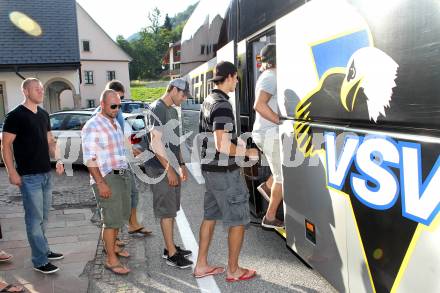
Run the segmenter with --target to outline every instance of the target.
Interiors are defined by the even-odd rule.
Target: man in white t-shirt
[[[282,180],[280,156],[280,142],[278,128],[280,120],[277,102],[276,62],[276,46],[272,43],[268,43],[260,52],[262,64],[261,69],[262,73],[256,82],[254,110],[256,111],[256,116],[253,128],[252,137],[257,146],[263,153],[269,165],[272,175],[268,180],[260,185],[258,189],[262,194],[269,198],[269,205],[265,215],[262,221],[262,226],[268,228],[279,228],[284,227],[284,223],[275,217],[278,207],[282,200]]]

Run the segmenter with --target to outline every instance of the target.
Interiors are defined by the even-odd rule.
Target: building
[[[116,79],[120,80],[126,88],[125,98],[130,98],[130,93],[129,62],[133,59],[123,51],[78,3],[76,12],[78,21],[78,26],[79,44],[82,78],[82,82],[80,88],[82,103],[82,107],[93,107],[98,104],[100,95],[106,84],[109,80]]]
[[[180,77],[180,68],[181,60],[180,56],[181,48],[181,42],[179,41],[174,43],[170,43],[167,51],[162,60],[162,64],[167,68],[167,71],[163,74],[170,77],[170,79],[174,79]]]
[[[65,91],[64,98],[69,99],[71,104],[77,107],[81,107],[80,86],[80,60],[75,1],[71,0],[25,0],[21,1],[5,0],[0,2],[0,122],[4,119],[5,114],[14,108],[22,101],[21,84],[23,78],[30,77],[37,77],[42,81],[46,94],[44,106],[50,113],[60,109],[60,94]]]
[[[20,86],[23,79],[27,77],[36,77],[42,81],[45,91],[45,101],[43,107],[50,113],[65,109],[91,107],[97,105],[100,94],[108,80],[115,78],[121,80],[127,88],[127,98],[130,94],[128,65],[131,59],[102,29],[75,0],[24,0],[20,1],[2,0],[0,6],[0,124],[4,119],[5,114],[17,106],[23,99]]]

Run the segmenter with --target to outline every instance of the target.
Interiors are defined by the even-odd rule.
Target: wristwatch
[[[60,164],[64,165],[64,162],[60,159],[59,158],[56,162],[56,164],[60,163]]]
[[[185,166],[185,162],[179,162],[179,166]]]

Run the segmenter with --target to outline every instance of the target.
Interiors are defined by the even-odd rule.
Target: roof
[[[0,0],[0,69],[5,70],[19,66],[23,70],[33,68],[52,68],[56,67],[73,68],[78,68],[80,63],[75,0],[22,0],[18,1],[14,0]],[[29,24],[29,18],[35,21],[41,29],[41,34],[34,36],[27,33],[17,27],[12,21],[13,12],[18,12],[22,13],[28,17],[27,24]]]
[[[96,26],[114,46],[113,47],[120,51],[125,57],[126,57],[127,61],[131,62],[133,58],[119,46],[119,44],[113,40],[101,26],[97,23],[93,17],[91,17],[89,13],[78,3],[77,2],[77,7],[88,17],[90,21],[94,23]],[[83,60],[87,60],[85,57]],[[91,29],[89,28],[88,28],[89,30]]]

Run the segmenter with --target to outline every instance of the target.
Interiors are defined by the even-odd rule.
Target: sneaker
[[[190,267],[193,263],[193,262],[187,259],[182,255],[179,253],[175,253],[172,257],[168,256],[166,262],[168,265],[177,267],[182,269]]]
[[[182,249],[178,246],[176,246],[177,253],[178,253],[184,256],[185,257],[191,256],[192,254],[193,253],[189,250]],[[168,251],[165,247],[163,253],[162,258],[167,259],[168,257]]]
[[[59,269],[58,267],[54,265],[49,262],[45,265],[38,267],[34,267],[33,269],[44,274],[51,274],[56,272],[60,270]]]
[[[270,187],[269,189],[264,181],[263,183],[258,186],[257,189],[262,196],[269,202],[270,200],[271,192]]]
[[[59,260],[64,258],[64,255],[60,253],[50,252],[49,251],[48,258],[50,260]]]
[[[279,220],[276,218],[273,220],[268,220],[267,221],[266,216],[264,216],[262,221],[261,225],[266,228],[284,228],[284,222]]]

